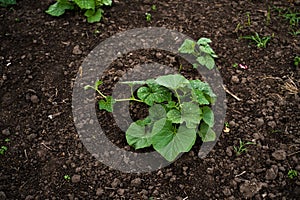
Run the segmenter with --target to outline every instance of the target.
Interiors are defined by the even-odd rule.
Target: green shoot
[[[233,146],[233,147],[235,151],[237,156],[241,155],[242,153],[247,151],[246,145],[252,145],[256,143],[250,142],[246,142],[246,143],[241,140],[239,140],[239,146]]]
[[[243,36],[239,38],[250,40],[259,48],[266,48],[267,43],[270,41],[271,37],[272,36],[265,36],[261,37],[258,33],[253,34],[255,35],[245,36]]]
[[[289,170],[288,173],[288,177],[291,179],[293,179],[298,176],[298,172],[295,170]]]
[[[151,21],[152,17],[153,16],[149,13],[145,13],[146,21],[149,22]]]

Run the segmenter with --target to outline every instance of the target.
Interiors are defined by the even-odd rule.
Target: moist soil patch
[[[104,17],[100,23],[88,24],[81,12],[67,12],[62,17],[54,18],[44,13],[52,1],[36,1],[22,0],[12,7],[0,9],[0,110],[0,146],[6,146],[7,150],[0,157],[0,199],[186,199],[300,199],[300,176],[293,178],[288,177],[289,170],[296,170],[300,173],[299,155],[300,143],[300,128],[299,67],[293,66],[293,58],[300,55],[300,35],[292,35],[290,23],[279,15],[278,8],[289,9],[299,13],[299,1],[231,1],[227,0],[213,1],[209,0],[171,1],[114,1],[112,7],[105,9]],[[106,166],[97,160],[85,147],[77,134],[72,113],[72,90],[75,79],[82,62],[94,47],[109,37],[126,30],[151,26],[151,27],[163,27],[183,33],[196,40],[201,37],[207,37],[213,41],[211,45],[219,57],[216,61],[216,65],[222,75],[224,84],[230,93],[227,92],[227,108],[225,121],[229,124],[230,131],[223,131],[214,149],[203,159],[197,157],[201,143],[198,139],[190,152],[185,154],[169,166],[150,173],[123,173]],[[133,52],[111,64],[110,75],[104,81],[104,92],[109,93],[123,73],[141,63],[158,62],[178,71],[181,61],[175,55],[155,51]],[[107,127],[109,137],[115,144],[131,151],[135,151],[126,145],[124,132],[113,128],[114,120],[111,115],[98,111],[97,114],[102,125]],[[266,48],[258,48],[239,36],[251,35],[256,32],[266,36],[272,36]],[[247,142],[251,141],[256,144],[246,146],[247,150],[238,156],[233,148],[239,145],[240,140]],[[195,73],[190,66],[184,65],[181,73],[189,78],[193,78]],[[133,117],[140,118],[140,110],[146,108],[136,105],[132,110]],[[248,70],[233,67],[234,63],[248,65]],[[145,12],[150,12],[152,16],[151,21],[146,21]],[[151,5],[156,5],[157,9],[151,11]],[[101,122],[101,117],[105,117],[105,121]],[[65,174],[71,178],[64,178]]]

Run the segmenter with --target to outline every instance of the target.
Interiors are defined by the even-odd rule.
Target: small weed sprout
[[[299,67],[300,63],[300,56],[296,56],[294,59],[294,66]]]
[[[157,9],[156,5],[152,5],[151,8],[151,10],[156,11]]]
[[[288,173],[288,177],[291,179],[293,179],[298,176],[298,172],[295,170],[289,170]]]
[[[4,155],[4,153],[8,150],[7,146],[1,146],[0,151],[0,155]]]
[[[149,13],[145,13],[146,21],[149,22],[151,21],[152,17],[153,16]]]
[[[235,62],[232,66],[232,67],[237,68],[238,66],[237,62],[236,64]]]
[[[251,21],[250,12],[248,12],[246,13],[247,19],[247,25],[250,26],[251,26]]]
[[[67,181],[70,181],[71,178],[70,175],[64,175],[64,179]]]
[[[234,150],[235,151],[237,156],[238,156],[247,151],[246,145],[253,145],[256,143],[250,142],[245,142],[247,143],[243,142],[240,138],[239,142],[239,146],[233,146]]]
[[[271,37],[272,36],[265,36],[261,37],[258,33],[253,34],[255,35],[243,36],[239,38],[244,39],[250,40],[259,48],[266,48],[267,43],[270,41]]]

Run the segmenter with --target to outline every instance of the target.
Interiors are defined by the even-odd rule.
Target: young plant
[[[0,0],[0,6],[2,7],[6,7],[11,5],[15,5],[16,4],[16,0]]]
[[[56,0],[57,2],[50,6],[46,12],[47,13],[53,16],[60,16],[65,13],[66,10],[73,10],[77,7],[81,8],[80,9],[85,11],[84,15],[87,17],[87,21],[90,23],[98,22],[100,21],[102,17],[104,12],[101,8],[103,6],[111,6],[112,4],[112,0]]]
[[[149,114],[146,118],[135,121],[129,127],[126,132],[126,139],[128,144],[136,149],[146,148],[151,146],[167,160],[171,161],[175,160],[180,153],[187,152],[191,149],[195,142],[197,135],[200,136],[203,142],[215,141],[216,137],[215,133],[212,128],[214,125],[214,114],[210,107],[216,100],[216,96],[208,84],[199,80],[188,80],[180,74],[160,76],[155,79],[151,79],[144,81],[134,81],[122,82],[122,84],[127,84],[131,89],[131,97],[127,99],[114,99],[110,96],[103,95],[97,88],[103,82],[99,81],[93,86],[86,86],[85,89],[94,89],[105,99],[98,102],[100,110],[105,110],[112,113],[114,103],[121,101],[134,101],[141,102],[149,106]],[[132,87],[135,85],[139,85],[137,92],[135,97]]]
[[[300,63],[300,56],[296,56],[294,59],[294,66],[299,67]]]
[[[151,10],[156,11],[157,9],[156,5],[152,5],[151,8]]]
[[[189,54],[194,56],[197,62],[193,64],[193,67],[196,68],[200,65],[198,64],[205,66],[209,69],[210,69],[214,68],[215,64],[214,58],[217,58],[217,56],[212,48],[210,47],[209,43],[213,42],[210,39],[206,38],[201,38],[196,42],[195,42],[192,40],[186,39],[179,49],[178,49],[180,53],[182,53]]]
[[[248,12],[246,13],[247,19],[247,25],[250,26],[251,26],[251,21],[250,12]]]
[[[149,13],[145,13],[146,21],[149,22],[151,21],[152,17],[153,16]]]
[[[70,181],[71,178],[70,175],[64,175],[64,179],[67,181]]]
[[[239,146],[233,146],[234,150],[235,151],[237,156],[241,155],[242,153],[247,151],[246,145],[252,145],[256,143],[250,142],[246,142],[246,143],[241,140],[239,140]]]
[[[239,38],[251,40],[254,44],[255,43],[258,48],[266,48],[267,43],[270,41],[271,37],[272,36],[266,36],[262,37],[258,35],[260,34],[256,33],[253,35],[247,36],[243,36]]]
[[[298,176],[298,172],[295,170],[289,170],[288,173],[288,177],[291,179],[293,179]]]
[[[0,149],[0,155],[4,155],[4,153],[8,150],[7,146],[1,146]]]

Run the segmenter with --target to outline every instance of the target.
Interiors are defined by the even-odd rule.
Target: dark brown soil
[[[272,1],[266,2],[257,0],[247,1],[218,0],[160,1],[155,0],[136,1],[114,1],[113,6],[105,9],[105,17],[100,23],[88,24],[80,12],[67,12],[63,17],[53,18],[44,12],[53,1],[34,1],[24,0],[9,8],[0,8],[0,110],[0,145],[8,148],[4,155],[0,155],[0,199],[186,199],[300,199],[300,175],[292,179],[288,177],[289,170],[297,170],[300,174],[300,100],[299,96],[300,86],[299,68],[293,67],[293,58],[300,55],[300,36],[289,35],[290,29],[289,22],[279,16],[273,7],[289,8],[300,13],[299,1]],[[164,27],[184,33],[196,40],[201,37],[207,37],[213,41],[212,46],[219,57],[216,64],[222,75],[224,83],[228,90],[242,100],[239,101],[228,93],[226,120],[230,126],[230,131],[222,133],[217,144],[205,159],[199,159],[198,154],[200,142],[198,141],[191,151],[169,166],[150,173],[135,174],[123,173],[110,168],[95,159],[87,150],[79,138],[74,125],[71,106],[73,82],[82,62],[92,49],[102,41],[124,30],[149,26],[154,27]],[[121,64],[113,73],[124,70],[137,64],[153,60],[164,64],[164,60],[154,52],[150,52],[133,54],[131,59],[120,59]],[[262,35],[274,35],[266,48],[259,48],[238,37],[255,33]],[[253,141],[257,144],[246,146],[248,151],[237,156],[234,150],[240,141]],[[181,62],[171,54],[170,61],[165,61],[176,68]],[[249,66],[247,70],[231,67],[235,62]],[[124,135],[111,140],[124,146]],[[151,12],[152,20],[148,23],[145,18],[145,12]],[[112,88],[115,82],[108,78],[105,83]],[[187,68],[182,71],[187,77],[193,73]],[[270,23],[267,23],[268,7],[271,12]],[[247,12],[250,12],[251,23],[247,24]],[[150,11],[153,4],[157,7],[157,11]],[[110,118],[106,118],[106,125],[110,126]],[[69,181],[64,179],[65,174],[71,177]],[[238,30],[236,28],[239,23],[244,27]]]

